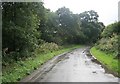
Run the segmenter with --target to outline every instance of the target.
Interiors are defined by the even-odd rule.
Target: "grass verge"
[[[28,60],[23,61],[19,61],[13,64],[12,65],[12,66],[7,67],[7,70],[5,71],[3,71],[2,76],[2,82],[15,82],[20,80],[31,73],[42,65],[49,60],[55,56],[56,56],[65,52],[71,51],[73,49],[81,47],[80,45],[70,45],[72,46],[68,46],[61,49],[57,51],[45,53],[39,54],[35,57],[34,56],[27,59]]]
[[[96,59],[100,61],[101,63],[107,67],[107,69],[108,69],[113,72],[118,73],[116,74],[120,73],[119,69],[120,65],[119,67],[118,62],[120,62],[120,60],[114,58],[114,54],[108,53],[110,54],[106,54],[105,52],[99,50],[94,47],[92,47],[90,51],[92,55],[96,57]]]

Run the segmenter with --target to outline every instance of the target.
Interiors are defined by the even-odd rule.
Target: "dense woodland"
[[[16,2],[18,3],[9,2],[7,3],[2,3],[2,7],[3,29],[3,40],[2,38],[3,44],[2,48],[3,50],[3,64],[11,60],[19,60],[23,58],[26,58],[30,56],[33,56],[35,52],[35,50],[41,48],[41,45],[45,43],[52,43],[57,45],[80,44],[88,44],[95,43],[99,38],[99,36],[101,32],[104,28],[104,24],[103,23],[98,21],[98,19],[99,15],[94,11],[93,10],[82,12],[84,13],[77,14],[73,14],[69,9],[65,7],[59,8],[56,12],[52,12],[44,7],[42,2],[38,3],[22,3]]]

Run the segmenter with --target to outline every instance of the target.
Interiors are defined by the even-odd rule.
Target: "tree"
[[[79,15],[77,14],[73,14],[68,8],[62,7],[63,8],[59,8],[56,12],[57,13],[59,17],[60,27],[63,31],[62,33],[62,37],[65,37],[61,39],[65,42],[63,43],[81,43],[81,39],[83,35],[82,31],[81,33],[81,28],[80,27],[81,23],[79,19]]]
[[[103,23],[99,22],[98,21],[98,17],[99,17],[97,13],[98,12],[96,12],[92,10],[90,11],[86,11],[80,14],[79,13],[79,17],[81,21],[81,29],[86,38],[86,41],[90,43],[94,43],[93,42],[95,43],[97,40],[101,32],[104,27]]]
[[[59,21],[58,17],[59,18],[57,14],[53,12],[51,12],[48,10],[46,10],[46,14],[44,22],[45,25],[42,27],[41,28],[42,32],[41,30],[42,34],[42,39],[43,39],[48,42],[54,42],[58,44],[61,44],[61,40],[62,42],[61,37],[61,32],[60,34],[61,30],[59,25],[60,24]]]
[[[38,44],[38,40],[40,39],[40,33],[39,29],[40,21],[41,20],[43,15],[42,11],[44,10],[43,4],[41,3],[21,3],[7,2],[9,3],[4,3],[2,4],[3,8],[2,13],[3,11],[3,15],[2,18],[4,18],[3,21],[3,29],[2,33],[3,39],[2,38],[3,42],[3,49],[6,48],[8,48],[8,53],[12,52],[17,53],[19,54],[17,55],[11,55],[17,60],[19,58],[25,57],[26,56],[30,56],[30,52],[34,52],[34,51],[36,48]]]

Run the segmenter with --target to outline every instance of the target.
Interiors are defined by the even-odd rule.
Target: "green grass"
[[[12,66],[7,67],[7,70],[3,70],[2,82],[15,82],[20,80],[25,77],[25,76],[30,74],[32,72],[41,66],[41,65],[49,60],[55,56],[56,56],[65,52],[71,51],[73,49],[81,47],[80,45],[70,45],[72,46],[68,46],[61,49],[57,51],[51,52],[45,53],[47,54],[43,53],[39,54],[35,57],[34,56],[27,59],[28,60],[23,61],[19,61],[16,63],[12,64]]]
[[[91,52],[93,56],[95,56],[97,60],[98,60],[102,63],[110,70],[117,73],[120,73],[118,65],[118,59],[113,58],[115,57],[114,54],[108,53],[110,54],[106,54],[105,52],[99,50],[94,47],[92,47],[90,51]],[[119,61],[120,61],[120,60],[119,59]]]

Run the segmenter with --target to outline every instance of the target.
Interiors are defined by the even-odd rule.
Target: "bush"
[[[119,38],[119,35],[118,34],[120,33],[116,32],[116,29],[118,29],[117,24],[119,23],[113,23],[115,24],[108,25],[103,31],[101,35],[102,37],[96,44],[96,48],[102,50],[100,51],[105,51],[107,53],[113,53],[115,57],[116,56],[118,55],[119,39],[118,41]]]
[[[61,47],[56,44],[51,42],[52,43],[45,42],[47,43],[43,43],[42,46],[41,44],[37,50],[37,53],[45,53],[51,51],[51,52],[55,50],[57,50]]]

